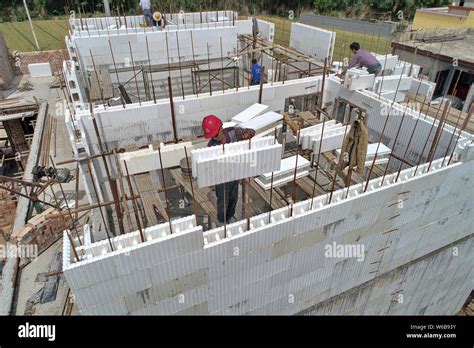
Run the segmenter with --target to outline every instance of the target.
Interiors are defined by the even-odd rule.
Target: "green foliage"
[[[329,13],[331,11],[335,10],[335,2],[331,0],[315,0],[314,3],[315,11],[319,14],[325,15]]]
[[[390,12],[392,19],[397,20],[397,12],[401,10],[406,20],[412,18],[417,8],[446,6],[450,4],[451,0],[238,0],[152,0],[153,8],[162,12],[197,11],[232,9],[236,10],[242,15],[263,13],[284,16],[288,16],[288,11],[292,10],[297,16],[301,10],[314,10],[320,14],[328,15],[365,16],[369,17],[375,12]],[[44,17],[50,15],[65,15],[65,9],[79,11],[85,15],[103,12],[102,0],[26,0],[33,17]],[[23,12],[23,0],[0,0],[0,17],[3,21],[22,20],[24,16],[19,12]],[[109,0],[112,11],[116,13],[118,7],[120,13],[135,14],[140,13],[139,0]]]

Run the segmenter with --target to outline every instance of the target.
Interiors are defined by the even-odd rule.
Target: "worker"
[[[367,68],[368,73],[377,76],[381,71],[382,66],[376,58],[369,52],[360,48],[360,43],[354,42],[350,44],[350,49],[353,54],[352,59],[348,62],[348,66],[344,69],[341,75],[345,74],[347,70],[357,66],[359,67],[363,67]]]
[[[209,139],[208,147],[230,143],[250,139],[255,135],[255,131],[251,129],[247,129],[236,127],[223,128],[223,123],[216,115],[207,115],[202,122],[202,128],[204,132],[204,138]],[[214,186],[217,199],[217,214],[218,222],[217,226],[222,226],[225,222],[229,223],[235,221],[234,217],[236,207],[238,200],[238,194],[239,180],[237,180]]]
[[[260,84],[261,76],[261,71],[262,69],[260,65],[258,64],[256,59],[252,59],[251,78],[251,85],[258,85]]]
[[[157,29],[162,30],[165,26],[165,19],[162,13],[158,11],[157,11],[153,13],[153,24]]]
[[[150,0],[140,0],[140,6],[142,9],[145,20],[147,26],[152,26],[153,24],[153,14],[151,10],[151,4]]]

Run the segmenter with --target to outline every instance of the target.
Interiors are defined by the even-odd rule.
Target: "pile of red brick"
[[[42,213],[35,216],[28,221],[24,226],[19,229],[14,231],[11,236],[11,243],[20,243],[24,245],[29,244],[39,245],[38,246],[40,252],[49,246],[61,236],[62,236],[63,232],[67,227],[65,226],[62,218],[57,214],[57,210],[53,208],[49,208]],[[63,216],[66,222],[69,220],[67,216]],[[50,217],[50,215],[54,213],[55,217]]]
[[[0,190],[0,233],[2,237],[6,240],[6,236],[10,233],[11,226],[12,226],[15,219],[16,208],[17,206],[17,201],[14,195],[5,190]]]
[[[54,73],[62,70],[62,65],[64,60],[70,60],[69,55],[67,49],[62,49],[60,50],[41,51],[31,52],[19,52],[19,56],[20,68],[22,74],[29,74],[28,64],[42,63],[49,62]]]

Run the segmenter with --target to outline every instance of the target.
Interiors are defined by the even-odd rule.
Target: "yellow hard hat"
[[[162,15],[161,12],[157,11],[155,13],[154,11],[153,17],[155,21],[160,21],[162,19]]]

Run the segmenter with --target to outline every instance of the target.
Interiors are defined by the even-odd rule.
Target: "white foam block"
[[[46,62],[47,63],[42,63],[28,64],[28,67],[30,74],[31,77],[45,77],[52,76],[53,74],[50,63]]]
[[[270,107],[257,103],[256,103],[251,106],[238,114],[236,116],[232,117],[232,121],[239,123],[242,123],[247,121],[261,114]]]
[[[158,150],[153,150],[152,145],[147,149],[145,149],[119,154],[119,161],[122,168],[122,172],[125,172],[125,168],[124,161],[126,161],[128,170],[130,175],[148,172],[161,169],[161,167],[166,168],[174,167],[180,164],[181,159],[185,157],[185,147],[188,153],[193,149],[193,144],[190,142],[167,145],[161,144],[161,164],[160,161],[160,154]]]
[[[391,154],[391,149],[382,143],[373,143],[368,145],[366,159],[367,160],[373,159],[375,155],[376,152],[377,154],[377,158],[379,158],[387,156]],[[339,156],[341,152],[340,148],[336,150],[336,154]],[[378,150],[377,152],[377,148],[378,146]]]
[[[273,185],[273,187],[276,187],[281,186],[289,182],[293,181],[294,178],[298,179],[306,176],[309,175],[309,171],[305,170],[301,171],[297,171],[296,176],[292,175],[288,175],[281,177],[276,178],[276,180],[274,176]],[[263,176],[258,176],[260,177],[255,178],[255,182],[265,190],[268,190],[272,188],[272,186],[271,179],[269,182],[266,180],[261,177]]]
[[[292,173],[294,171],[295,165],[296,165],[298,169],[302,169],[306,168],[310,166],[310,162],[302,156],[298,155],[298,160],[297,164],[296,163],[296,156],[293,156],[283,159],[282,158],[280,170],[278,171],[273,172],[274,177],[276,176],[280,176],[288,173]],[[262,176],[266,179],[271,179],[272,173],[271,172],[262,174]]]
[[[192,171],[198,182],[198,187],[205,187],[259,175],[263,173],[280,170],[281,160],[281,144],[275,142],[274,137],[262,137],[264,138],[251,139],[251,141],[244,141],[233,143],[223,146],[215,146],[207,148],[195,150],[191,152],[191,158],[193,165]]]
[[[273,111],[271,111],[261,115],[253,118],[241,124],[240,127],[244,128],[248,128],[256,130],[267,127],[268,126],[283,119],[283,116]]]

